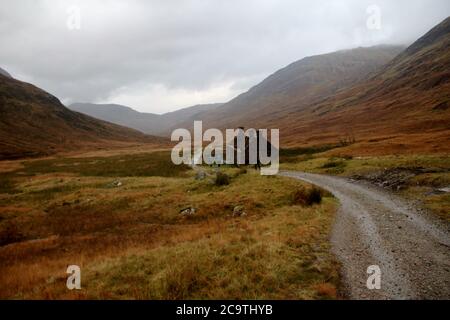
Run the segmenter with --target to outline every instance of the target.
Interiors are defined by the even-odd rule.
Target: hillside
[[[406,153],[412,150],[420,152],[445,152],[450,150],[450,83],[450,47],[450,17],[441,23],[407,48],[383,46],[342,51],[303,59],[275,73],[253,88],[217,109],[200,115],[205,127],[229,128],[238,126],[268,128],[279,128],[281,143],[283,147],[325,144],[356,140],[356,144],[346,149],[350,153],[367,154]],[[185,122],[182,126],[191,127],[192,123]]]
[[[340,51],[323,55],[308,57],[293,63],[270,76],[247,92],[237,97],[224,105],[219,109],[203,114],[201,118],[207,126],[221,128],[239,126],[263,126],[269,122],[277,124],[277,119],[294,110],[300,110],[307,106],[317,102],[328,96],[333,95],[343,89],[360,81],[378,70],[400,53],[405,48],[398,46],[377,46],[374,47]]]
[[[197,105],[161,115],[156,114],[139,112],[129,107],[113,104],[74,103],[68,106],[69,109],[106,121],[135,129],[148,134],[163,136],[170,136],[171,131],[176,128],[181,122],[188,121],[193,121],[198,116],[207,111],[212,110],[220,106],[222,104],[213,104]]]
[[[450,130],[449,87],[450,72],[448,68],[450,55],[450,17],[407,48],[399,46],[379,46],[341,51],[302,59],[276,72],[247,92],[224,104],[200,105],[161,115],[141,113],[127,107],[116,105],[72,104],[71,108],[97,118],[137,129],[143,132],[167,137],[174,128],[191,128],[194,120],[203,120],[204,127],[229,128],[239,127],[280,128],[282,146],[316,145],[349,140],[358,142],[346,149],[360,153],[405,153],[411,150],[431,152],[445,152],[449,147]]]
[[[302,110],[295,110],[275,121],[269,121],[270,125],[282,125],[284,144],[331,142],[349,136],[354,136],[359,143],[356,147],[360,152],[377,153],[395,152],[402,153],[412,150],[432,152],[444,152],[449,150],[450,132],[450,68],[450,17],[419,39],[377,73],[365,81],[325,99],[321,103],[313,104]]]
[[[75,103],[68,106],[68,108],[74,111],[82,113],[98,119],[135,129],[145,133],[154,133],[159,131],[160,125],[158,121],[160,115],[148,113],[142,113],[126,106],[114,104],[102,104],[80,103]]]
[[[63,106],[57,98],[34,86],[5,76],[0,75],[0,159],[17,158],[27,156],[48,155],[60,151],[77,150],[81,148],[85,149],[134,143],[153,143],[157,144],[164,143],[164,139],[144,135],[140,132],[96,119],[70,110]]]
[[[2,75],[9,78],[13,78],[12,77],[8,72],[1,68],[0,69],[0,75]]]

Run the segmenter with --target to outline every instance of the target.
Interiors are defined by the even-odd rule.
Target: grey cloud
[[[410,43],[450,14],[449,0],[382,0],[378,1],[354,0],[339,1],[327,0],[306,1],[248,0],[127,1],[117,0],[22,0],[12,1],[0,0],[0,37],[2,45],[0,52],[0,66],[14,75],[44,88],[65,101],[119,102],[150,112],[163,112],[201,102],[221,102],[217,101],[202,101],[219,97],[226,99],[249,88],[269,74],[286,65],[305,56],[358,46],[376,45],[381,43],[398,44]],[[378,31],[367,30],[367,7],[375,3],[381,9],[382,29]],[[66,25],[68,6],[77,5],[81,8],[81,30],[69,30]],[[148,94],[148,87],[165,89]],[[130,95],[117,96],[129,89]],[[175,94],[180,94],[179,99],[173,99]]]

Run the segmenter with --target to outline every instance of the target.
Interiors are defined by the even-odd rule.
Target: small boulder
[[[204,180],[206,177],[206,173],[203,171],[197,171],[195,178],[195,180]]]
[[[244,207],[242,206],[235,206],[233,210],[233,217],[237,217],[246,216],[246,214],[244,210]]]
[[[109,184],[108,183],[108,187],[120,187],[124,184],[120,181],[118,180],[113,182]]]
[[[184,216],[191,216],[195,214],[196,213],[196,209],[192,207],[188,207],[180,210],[180,214]]]

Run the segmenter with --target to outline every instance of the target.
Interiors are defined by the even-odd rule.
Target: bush
[[[216,174],[215,185],[218,186],[229,185],[230,181],[230,179],[228,175],[224,173],[219,172]]]
[[[11,222],[6,222],[4,226],[0,232],[0,246],[4,246],[5,245],[22,241],[24,238],[22,234],[16,224]]]
[[[322,200],[322,192],[319,188],[313,187],[313,188],[309,190],[307,201],[308,206],[309,205],[316,204],[320,204]]]
[[[329,168],[334,168],[339,167],[343,165],[343,162],[341,161],[329,161],[323,165],[322,168],[328,169]]]
[[[239,171],[240,176],[242,174],[247,174],[247,169],[245,168],[240,168]]]
[[[322,200],[322,192],[318,187],[314,187],[309,189],[303,188],[301,188],[295,191],[293,195],[292,202],[295,205],[310,206],[314,204],[320,204]]]

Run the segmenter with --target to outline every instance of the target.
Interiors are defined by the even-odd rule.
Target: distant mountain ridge
[[[248,91],[224,104],[200,105],[161,115],[138,112],[128,107],[117,105],[72,104],[70,108],[107,121],[102,121],[68,110],[54,97],[31,85],[0,75],[0,151],[15,154],[26,151],[39,152],[94,143],[104,140],[111,141],[158,141],[159,138],[149,137],[139,132],[112,124],[113,122],[145,132],[168,137],[174,128],[192,128],[194,120],[202,120],[204,129],[213,127],[221,129],[242,127],[265,128],[280,128],[281,147],[313,145],[339,142],[349,136],[358,142],[352,148],[360,154],[369,153],[375,150],[383,154],[409,152],[414,149],[429,152],[450,152],[450,48],[450,16],[407,48],[399,46],[380,46],[347,50],[302,59],[276,72]]]
[[[80,103],[75,103],[68,106],[69,109],[106,121],[124,126],[138,130],[145,133],[157,132],[156,126],[159,126],[157,114],[145,113],[141,113],[129,107],[116,104],[102,104]]]
[[[202,114],[199,120],[203,120],[204,128],[231,128],[239,126],[265,128],[280,128],[280,144],[285,147],[337,143],[350,137],[360,142],[351,147],[359,153],[400,153],[415,150],[430,152],[441,152],[450,151],[450,79],[450,20],[449,17],[407,48],[383,46],[342,51],[334,53],[306,58],[278,71],[253,88],[215,110]],[[188,126],[187,121],[182,127]]]
[[[176,128],[180,122],[193,120],[202,113],[219,107],[223,104],[211,104],[197,105],[161,115],[150,113],[145,113],[139,112],[129,107],[115,104],[72,103],[67,107],[72,110],[83,113],[102,120],[132,128],[148,134],[163,136],[169,136],[171,131]]]
[[[318,56],[308,57],[293,63],[275,73],[245,93],[226,103],[222,104],[200,105],[161,115],[141,113],[127,107],[114,105],[101,105],[77,103],[69,105],[70,109],[107,121],[130,127],[146,133],[168,137],[174,128],[191,128],[195,120],[202,120],[210,127],[214,126],[222,128],[233,126],[254,126],[258,123],[264,123],[264,118],[271,117],[298,104],[306,105],[325,96],[332,94],[345,87],[360,81],[386,64],[405,48],[401,46],[378,46],[367,48],[359,48],[351,50],[345,50]]]
[[[12,78],[12,76],[5,70],[1,68],[0,69],[0,75],[2,75],[9,78]]]
[[[224,128],[240,126],[249,127],[265,127],[268,123],[272,123],[286,114],[297,111],[311,104],[320,102],[321,100],[357,83],[378,71],[396,56],[404,50],[404,46],[374,46],[376,47],[360,48],[340,51],[301,59],[276,72],[251,89],[228,102],[219,108],[202,114],[200,118],[207,127]],[[184,126],[190,125],[186,122]]]

